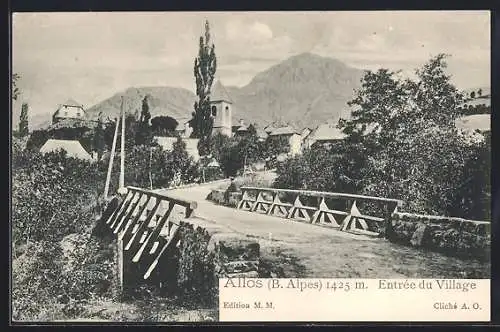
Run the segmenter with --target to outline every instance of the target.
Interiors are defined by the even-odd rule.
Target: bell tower
[[[212,134],[220,133],[229,137],[233,136],[232,135],[232,105],[233,103],[228,94],[226,90],[219,80],[217,81],[212,91],[210,101],[210,106],[211,116],[213,120],[213,127]]]

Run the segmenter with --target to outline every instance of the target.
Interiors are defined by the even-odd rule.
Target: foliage
[[[12,76],[11,83],[12,95],[12,99],[16,102],[21,92],[18,86],[18,83],[20,79],[20,75],[18,73],[14,73]]]
[[[19,126],[19,135],[22,137],[29,135],[28,115],[28,105],[27,103],[23,103],[22,105],[20,117]]]
[[[31,134],[28,140],[27,145],[27,149],[35,151],[39,150],[47,141],[49,139],[74,140],[78,140],[84,148],[88,151],[92,151],[94,146],[94,130],[91,129],[85,126],[80,126],[78,127],[65,127],[45,129],[34,130]]]
[[[57,241],[67,234],[80,231],[90,225],[92,219],[89,213],[84,213],[73,207],[95,204],[101,190],[104,177],[100,177],[97,169],[87,162],[72,158],[68,158],[63,151],[43,155],[36,152],[24,151],[13,156],[12,165],[14,170],[12,185],[12,219],[13,223],[12,238],[14,242],[38,241],[43,240]]]
[[[94,164],[67,157],[64,151],[43,155],[36,151],[23,149],[22,139],[14,138],[12,165],[13,172],[12,187],[12,240],[14,256],[13,263],[13,318],[17,320],[36,320],[69,319],[86,315],[85,304],[96,297],[111,296],[112,276],[112,251],[109,245],[94,238],[90,234],[101,205],[101,196],[107,169],[107,160]],[[162,151],[159,146],[134,146],[126,152],[126,185],[149,187],[148,174],[151,169],[155,187],[168,187],[178,178],[180,183],[193,182],[198,176],[198,166],[187,154],[184,143],[179,140],[170,152]],[[111,192],[117,189],[119,162],[114,164]],[[149,151],[153,152],[150,166]]]
[[[360,171],[366,162],[363,146],[359,144],[350,144],[346,142],[340,141],[327,148],[323,146],[314,145],[311,149],[305,150],[303,154],[291,157],[284,162],[277,165],[277,177],[275,181],[274,186],[278,188],[287,188],[354,193],[361,189],[363,175]]]
[[[339,120],[339,126],[348,137],[343,141],[327,146],[314,146],[302,155],[289,159],[277,167],[278,176],[275,185],[284,188],[302,188],[331,191],[357,193],[402,199],[406,202],[405,209],[411,212],[458,216],[481,219],[489,218],[489,186],[488,181],[490,144],[488,138],[479,145],[470,144],[456,129],[455,120],[459,116],[464,97],[450,81],[450,77],[445,72],[446,66],[445,55],[440,54],[416,71],[416,80],[400,78],[397,72],[381,69],[375,72],[368,71],[362,79],[361,87],[349,104],[353,109],[350,120]]]
[[[226,177],[232,177],[236,176],[239,170],[243,169],[244,164],[239,152],[239,148],[237,144],[234,140],[230,140],[228,144],[223,146],[219,152],[219,158],[220,158],[219,162],[222,170]]]
[[[178,125],[178,121],[173,118],[168,116],[158,116],[151,119],[151,128],[153,135],[158,136],[176,136],[176,131],[175,131]]]
[[[247,165],[254,163],[263,159],[265,155],[264,144],[260,142],[255,131],[253,131],[241,136],[235,136],[230,138],[222,134],[218,133],[213,136],[210,141],[210,149],[212,157],[219,161],[222,171],[226,177],[234,176]]]
[[[491,133],[485,133],[485,140],[470,146],[466,150],[465,163],[462,169],[463,173],[458,182],[455,182],[455,192],[449,207],[450,214],[462,216],[466,218],[485,220],[491,220],[491,180],[490,176],[491,172]]]
[[[141,145],[150,144],[152,139],[152,135],[150,123],[151,115],[149,110],[148,97],[147,95],[143,98],[142,105],[142,109],[139,121],[137,125],[135,136],[135,145]]]
[[[201,141],[205,141],[210,137],[212,130],[213,122],[210,109],[210,92],[215,75],[217,65],[216,62],[215,47],[212,43],[210,47],[210,34],[208,20],[205,23],[205,39],[201,36],[199,40],[199,52],[194,63],[194,73],[196,84],[196,93],[198,100],[194,105],[194,110],[190,124],[193,129],[192,137],[196,138],[200,138]]]
[[[200,176],[199,171],[198,165],[194,162],[193,158],[189,156],[186,150],[186,144],[179,137],[173,146],[172,152],[168,154],[167,158],[167,162],[169,162],[172,170],[177,178],[179,182],[177,185],[195,182]]]
[[[484,103],[482,104],[471,105],[469,104],[467,105],[460,110],[461,115],[468,116],[466,115],[485,114],[491,114],[491,106]]]
[[[268,167],[273,168],[277,165],[277,158],[279,155],[288,153],[290,151],[290,147],[289,142],[287,137],[283,136],[268,136],[263,144],[262,151],[262,157],[268,162]]]
[[[92,150],[96,151],[97,153],[98,159],[100,159],[104,151],[105,147],[105,138],[104,125],[103,125],[101,117],[99,115],[98,121],[93,133]]]

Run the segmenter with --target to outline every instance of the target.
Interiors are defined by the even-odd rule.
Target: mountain
[[[350,67],[337,60],[308,53],[304,53],[292,57],[256,75],[249,84],[241,88],[229,86],[225,87],[233,102],[233,124],[242,119],[247,123],[256,123],[262,126],[274,121],[288,122],[299,127],[314,126],[326,120],[335,121],[341,116],[348,114],[346,102],[352,98],[354,89],[358,87],[363,74],[361,70]],[[160,115],[168,115],[177,118],[190,118],[196,97],[192,92],[185,89],[168,87],[142,87],[128,89],[123,93],[125,103],[129,105],[125,108],[131,113],[141,109],[141,100],[145,94],[151,95],[150,108],[153,117]],[[96,118],[101,111],[105,117],[116,117],[119,113],[121,92],[87,110],[90,118]]]
[[[196,98],[195,94],[187,89],[172,87],[142,87],[136,88],[132,87],[121,93],[118,93],[96,105],[93,106],[87,110],[87,116],[91,119],[96,119],[101,111],[104,118],[108,117],[113,118],[119,116],[121,104],[121,96],[123,96],[124,106],[125,110],[129,113],[135,114],[137,112],[141,113],[142,105],[142,101],[145,95],[149,95],[149,102],[150,112],[153,117],[161,115],[167,115],[177,119],[182,118],[190,118]]]
[[[337,60],[308,53],[304,53],[290,58],[256,75],[250,83],[240,89],[232,88],[228,90],[235,102],[233,109],[233,117],[247,119],[263,125],[273,121],[289,122],[299,127],[316,125],[326,120],[336,121],[341,116],[348,114],[346,102],[353,98],[353,91],[359,86],[363,71],[348,66]]]

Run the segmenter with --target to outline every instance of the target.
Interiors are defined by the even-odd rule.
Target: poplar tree
[[[205,23],[205,36],[200,36],[199,43],[199,50],[198,55],[195,59],[194,64],[194,73],[196,84],[196,94],[198,98],[194,105],[194,111],[192,115],[191,125],[193,129],[191,137],[199,138],[201,142],[207,142],[209,139],[212,131],[213,121],[210,112],[210,93],[216,70],[216,62],[215,47],[213,43],[211,45],[209,24],[207,20]]]
[[[25,137],[29,134],[28,119],[28,105],[27,103],[23,103],[21,109],[20,119],[19,124],[19,134],[21,137]]]
[[[136,145],[150,144],[152,138],[150,125],[149,123],[151,118],[151,114],[149,110],[148,95],[146,95],[142,101],[142,111],[140,115],[139,124],[136,139]]]

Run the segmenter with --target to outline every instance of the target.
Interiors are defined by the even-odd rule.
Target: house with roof
[[[264,129],[260,128],[256,128],[256,132],[258,139],[258,140],[262,142],[266,140],[268,136],[268,134]]]
[[[198,149],[198,145],[199,139],[187,138],[182,138],[182,140],[185,144],[188,155],[192,157],[195,162],[199,160],[200,158]],[[174,144],[177,140],[177,137],[169,137],[155,136],[153,138],[164,151],[172,151]]]
[[[323,144],[333,143],[344,139],[346,136],[341,129],[337,128],[337,124],[333,123],[322,123],[312,131],[304,138],[303,147],[306,148],[310,148],[314,143]]]
[[[86,120],[86,114],[83,105],[79,103],[72,99],[68,99],[67,101],[59,105],[52,117],[52,124],[56,124],[58,122],[62,120]]]
[[[242,119],[240,119],[238,125],[234,126],[232,126],[232,134],[235,136],[243,136],[249,133],[249,126],[245,124],[244,120]]]
[[[233,136],[232,135],[232,106],[233,102],[229,95],[227,91],[220,81],[219,79],[214,86],[211,92],[210,96],[210,100],[211,116],[213,120],[213,127],[212,134],[220,133],[229,137]]]
[[[85,150],[81,144],[78,140],[68,140],[54,139],[50,139],[40,148],[40,152],[43,154],[54,152],[62,150],[66,152],[68,157],[70,157],[88,161],[92,161],[96,159]]]
[[[271,137],[285,137],[288,141],[289,146],[290,150],[289,154],[292,155],[300,154],[302,147],[302,140],[301,133],[291,125],[287,125],[282,127],[274,129],[269,135]]]
[[[179,123],[178,124],[175,130],[175,131],[180,137],[185,138],[189,138],[193,130],[193,129],[190,124],[191,118],[179,118],[175,120]]]

